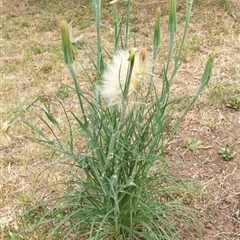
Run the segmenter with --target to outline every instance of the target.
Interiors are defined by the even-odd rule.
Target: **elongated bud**
[[[176,0],[170,0],[169,12],[169,16],[168,31],[171,33],[175,33],[176,31],[177,22],[176,13]]]
[[[145,69],[147,60],[147,50],[145,48],[141,48],[143,49],[140,49],[139,54],[139,63],[140,71],[143,71]]]
[[[201,84],[205,86],[209,83],[210,76],[212,71],[213,63],[215,56],[214,52],[213,54],[212,52],[209,56],[208,60],[206,64],[205,70],[203,76],[201,80]]]
[[[135,56],[139,58],[138,59],[136,58],[136,60],[139,66],[138,67],[138,71],[132,78],[130,84],[129,95],[135,94],[138,93],[141,86],[141,81],[143,80],[144,76],[147,72],[146,73],[147,69],[147,51],[145,48],[141,48],[137,54],[137,55]]]
[[[129,54],[128,61],[132,62],[133,60],[134,62],[135,54],[137,52],[137,48],[132,48],[129,50]]]
[[[212,71],[214,58],[215,57],[215,53],[211,53],[213,54],[210,54],[207,62],[205,68],[202,78],[201,78],[199,87],[196,92],[196,95],[199,95],[205,87],[209,82]]]
[[[161,12],[159,7],[156,11],[155,19],[154,32],[153,46],[159,47],[158,46],[160,45],[161,37],[161,24],[160,26],[161,22],[160,20],[161,18]]]
[[[62,40],[64,56],[64,60],[67,65],[71,65],[73,64],[75,59],[73,50],[72,41],[72,29],[70,24],[68,24],[66,20],[61,20],[60,23],[60,27]]]

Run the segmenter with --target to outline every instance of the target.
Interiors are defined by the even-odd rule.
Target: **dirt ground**
[[[240,0],[210,0],[200,1],[194,0],[192,17],[183,58],[183,63],[176,78],[177,94],[187,93],[194,94],[204,68],[205,61],[211,52],[215,52],[216,55],[212,77],[209,85],[194,107],[187,116],[169,150],[174,172],[191,178],[201,180],[200,189],[201,193],[193,199],[193,206],[199,213],[199,222],[202,222],[204,229],[204,237],[186,234],[186,240],[196,239],[215,240],[235,240],[240,239]],[[34,190],[43,187],[46,180],[42,178],[36,182],[38,174],[52,164],[51,154],[40,146],[26,139],[30,132],[18,117],[7,125],[8,121],[18,114],[24,112],[28,104],[40,95],[50,101],[57,94],[63,92],[67,95],[66,84],[72,84],[67,70],[62,60],[61,43],[58,25],[61,19],[72,20],[76,36],[81,36],[81,40],[84,46],[93,46],[96,36],[91,9],[87,1],[67,0],[4,0],[1,4],[1,25],[0,29],[1,43],[1,62],[0,69],[1,73],[0,106],[1,118],[0,173],[0,239],[11,239],[11,233],[19,229],[15,214],[27,208],[26,203]],[[135,38],[130,39],[130,43],[136,42],[136,46],[144,46],[151,52],[152,31],[154,22],[154,15],[157,8],[161,7],[162,17],[162,47],[159,58],[164,59],[166,52],[168,39],[167,28],[168,13],[167,8],[167,0],[133,1],[131,24],[131,29]],[[177,38],[181,37],[184,22],[185,0],[177,1],[178,21],[178,33]],[[105,25],[112,24],[111,9],[107,1],[103,1],[103,7],[102,18]],[[111,34],[107,29],[103,28],[104,33],[103,43],[111,52],[113,47]],[[218,153],[221,148],[227,148],[231,153],[236,153],[232,159],[227,160]],[[57,181],[61,176],[56,175],[49,178],[51,182]]]

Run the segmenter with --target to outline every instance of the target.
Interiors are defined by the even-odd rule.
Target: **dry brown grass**
[[[169,151],[177,173],[194,178],[204,180],[201,187],[202,195],[194,200],[194,207],[207,217],[200,217],[205,227],[205,234],[204,239],[230,239],[235,240],[240,238],[240,223],[233,217],[240,205],[240,110],[234,110],[226,107],[226,103],[240,95],[240,2],[236,0],[210,0],[195,2],[182,67],[178,74],[176,81],[177,90],[176,94],[185,93],[193,94],[198,83],[208,54],[214,50],[216,54],[212,78],[209,87],[201,97],[197,104],[187,116],[176,138]],[[10,1],[4,0],[2,4],[1,33],[1,87],[0,94],[1,128],[20,110],[24,108],[39,95],[51,101],[58,92],[63,89],[64,84],[73,84],[62,60],[61,45],[58,26],[58,22],[62,19],[73,20],[76,31],[82,35],[82,41],[85,46],[90,48],[96,35],[91,23],[92,17],[90,8],[85,1],[36,0]],[[10,126],[8,130],[0,129],[7,139],[1,147],[0,178],[0,224],[2,239],[10,239],[6,233],[17,231],[19,227],[16,218],[16,211],[22,212],[27,206],[25,202],[35,190],[47,184],[47,181],[54,182],[64,177],[57,172],[50,176],[42,175],[39,181],[38,174],[53,163],[51,152],[25,138],[32,134],[18,117]],[[137,46],[145,46],[151,51],[152,25],[156,8],[160,6],[162,10],[163,38],[163,45],[160,58],[164,59],[167,40],[166,28],[167,16],[166,1],[152,0],[134,4],[132,22],[132,28],[135,32]],[[184,156],[180,154],[186,150],[188,136],[202,141],[203,145],[213,147],[196,149],[196,154],[189,150]],[[231,161],[225,161],[218,153],[218,149],[226,146],[237,153],[236,157]],[[184,1],[179,1],[179,30],[183,27]],[[110,53],[112,49],[110,32],[106,31],[104,35],[104,44]],[[106,24],[111,22],[109,15],[110,9],[105,2],[103,13],[103,19]],[[66,99],[66,103],[72,104],[71,91]],[[77,58],[86,60],[84,53],[80,52]],[[38,195],[38,199],[27,201],[31,205],[42,197]],[[186,235],[186,239],[198,239],[198,237]],[[90,62],[84,61],[86,67]],[[85,81],[80,76],[80,82]]]

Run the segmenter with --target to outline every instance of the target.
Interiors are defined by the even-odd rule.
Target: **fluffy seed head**
[[[125,50],[119,50],[113,57],[112,61],[108,65],[103,75],[103,83],[101,89],[101,93],[109,107],[110,106],[116,106],[121,109],[123,98],[123,91],[126,83],[129,66],[129,51]],[[128,95],[130,97],[138,94],[140,90],[143,83],[144,78],[150,71],[152,65],[147,56],[147,50],[143,48],[136,52],[135,57],[131,78]]]

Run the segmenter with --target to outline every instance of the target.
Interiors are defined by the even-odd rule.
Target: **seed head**
[[[119,50],[113,57],[112,61],[108,65],[103,75],[103,83],[101,89],[101,93],[105,100],[108,106],[116,106],[119,108],[121,108],[123,100],[123,91],[125,87],[128,72],[129,68],[129,61],[131,61],[131,54],[133,54],[133,51],[130,52],[126,50]],[[135,56],[134,57],[134,63],[130,82],[128,96],[138,95],[145,77],[149,72],[151,68],[152,64],[147,57],[147,50],[143,48],[138,51],[134,52]]]

